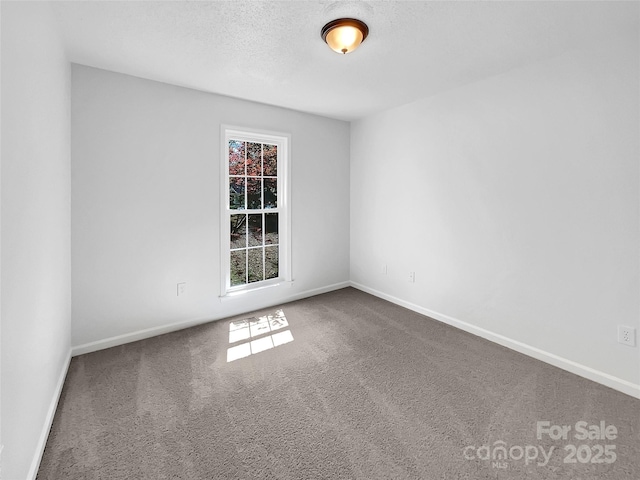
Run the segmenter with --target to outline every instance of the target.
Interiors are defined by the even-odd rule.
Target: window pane
[[[246,215],[242,214],[243,215],[230,215],[230,249],[242,248],[246,247]]]
[[[229,182],[230,202],[230,209],[245,209],[245,178],[230,178]]]
[[[289,203],[287,177],[288,164],[280,155],[286,152],[288,147],[287,138],[277,135],[268,135],[232,129],[224,129],[222,141],[227,147],[226,157],[221,162],[227,162],[228,167],[221,177],[222,189],[229,188],[228,200],[221,205],[222,229],[229,228],[228,240],[223,240],[221,246],[223,263],[230,264],[226,273],[226,284],[221,285],[221,295],[259,288],[265,283],[276,283],[282,278],[288,279],[290,275],[289,254],[289,222],[284,220],[288,218],[289,212],[287,208]],[[284,265],[280,276],[279,254],[282,253]],[[279,200],[278,195],[281,186],[284,190]],[[282,244],[279,240],[282,226]]]
[[[265,247],[265,275],[266,279],[277,278],[279,275],[278,258],[279,260],[279,246],[271,246],[269,247]]]
[[[240,141],[234,140],[229,140],[229,175],[244,175],[245,171],[245,143]]]
[[[265,216],[265,229],[264,227],[265,235],[265,244],[279,244],[278,231],[278,213],[266,213]]]
[[[230,274],[231,286],[246,284],[246,250],[239,250],[237,251],[232,251],[230,255]]]
[[[247,193],[248,209],[262,209],[262,198],[261,200],[262,192],[262,179],[248,178],[247,181]]]
[[[264,194],[265,208],[277,208],[277,179],[270,179],[264,178]]]
[[[262,246],[262,234],[263,230],[262,225],[262,214],[250,214],[249,217],[249,246]]]
[[[263,154],[264,160],[264,176],[277,176],[277,145],[272,145],[264,144],[264,150]]]
[[[249,283],[261,281],[263,280],[263,248],[257,248],[253,249],[248,249],[248,264],[249,268],[248,273],[248,281]]]
[[[247,176],[258,176],[262,175],[262,144],[258,143],[247,143]]]

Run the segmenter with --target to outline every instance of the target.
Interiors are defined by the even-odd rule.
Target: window
[[[221,247],[222,255],[222,296],[276,284],[290,280],[289,216],[288,153],[289,135],[250,131],[223,127],[223,140],[222,209]]]

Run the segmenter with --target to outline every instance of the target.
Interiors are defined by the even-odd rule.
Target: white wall
[[[72,345],[79,346],[123,335],[129,339],[157,333],[173,323],[211,320],[265,306],[349,281],[349,123],[178,87],[88,67],[72,65],[72,290],[73,294]],[[292,245],[293,287],[281,286],[220,301],[219,204],[220,124],[228,124],[290,133],[292,137]],[[176,283],[187,282],[187,297],[176,297]],[[132,337],[127,335],[147,329],[152,330]],[[95,346],[74,350],[85,351]]]
[[[615,39],[598,51],[576,51],[375,115],[351,124],[351,280],[391,298],[437,314],[440,319],[464,322],[469,330],[490,332],[571,361],[625,381],[640,386],[640,349],[617,344],[617,324],[639,327],[639,127],[639,55],[637,31],[625,38]],[[407,282],[408,271],[416,271],[416,283]],[[381,275],[382,264],[388,264],[388,275]]]
[[[2,290],[1,403],[3,455],[2,478],[20,480],[34,473],[46,435],[57,397],[61,376],[65,372],[70,353],[70,165],[69,136],[70,68],[58,38],[50,8],[47,4],[2,2],[2,32],[1,36],[2,74],[1,82],[2,110],[1,236]]]

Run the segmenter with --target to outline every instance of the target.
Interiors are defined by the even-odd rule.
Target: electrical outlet
[[[384,276],[385,275],[387,274],[387,266],[385,263],[382,267],[381,272]]]
[[[622,325],[618,325],[618,342],[622,344],[630,346],[635,347],[635,328]]]
[[[184,283],[178,283],[177,286],[177,296],[182,296],[186,295],[186,282],[182,282]]]
[[[415,272],[409,272],[409,274],[408,279],[410,283],[414,283],[415,281]]]

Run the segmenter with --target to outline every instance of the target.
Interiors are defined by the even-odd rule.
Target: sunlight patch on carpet
[[[229,343],[232,344],[244,340],[253,339],[250,341],[227,348],[227,363],[294,341],[291,330],[287,330],[267,335],[289,326],[288,322],[282,310],[278,308],[273,315],[269,315],[256,318],[250,318],[231,322],[229,326]]]

